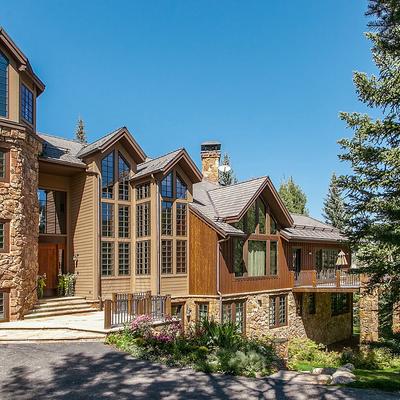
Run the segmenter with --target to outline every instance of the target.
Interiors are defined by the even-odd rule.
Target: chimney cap
[[[217,141],[206,141],[201,144],[201,149],[202,153],[204,150],[205,152],[210,151],[220,151],[221,147],[221,143]]]

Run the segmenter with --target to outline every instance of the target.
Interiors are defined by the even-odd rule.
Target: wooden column
[[[166,296],[165,307],[165,311],[164,315],[169,316],[171,316],[171,296],[169,295]]]
[[[104,302],[104,329],[110,329],[112,320],[111,318],[112,308],[112,302],[110,299],[106,299]]]

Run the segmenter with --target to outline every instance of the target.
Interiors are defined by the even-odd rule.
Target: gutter
[[[157,294],[160,295],[161,293],[161,273],[160,250],[161,241],[160,228],[160,204],[161,200],[159,190],[159,185],[153,174],[151,174],[151,178],[155,181],[156,185],[156,202],[157,200],[156,209],[156,235],[157,241],[156,239],[157,251]]]
[[[217,243],[216,247],[217,253],[217,261],[216,270],[217,274],[216,276],[217,292],[219,299],[219,304],[220,322],[222,322],[222,294],[220,290],[220,261],[221,243],[223,243],[230,239],[228,238],[230,237],[225,237],[225,238],[218,240]]]
[[[101,271],[102,273],[101,267],[102,269],[101,262],[101,236],[102,230],[101,223],[102,225],[101,216],[102,211],[101,209],[102,205],[101,201],[102,189],[102,179],[101,174],[98,174],[98,230],[97,228],[98,235],[98,282],[97,297],[100,301],[100,304],[102,304],[102,288]]]

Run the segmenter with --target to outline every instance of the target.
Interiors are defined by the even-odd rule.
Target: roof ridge
[[[265,179],[269,178],[268,174],[267,176],[263,176],[249,179],[244,181],[238,182],[231,185],[223,186],[219,186],[219,187],[208,190],[207,193],[213,191],[226,188],[230,188],[231,187],[236,186],[253,181],[261,179],[265,180]]]
[[[154,158],[149,159],[148,161],[144,161],[143,163],[138,164],[138,166],[141,166],[152,161],[154,161],[162,157],[168,156],[169,155],[175,152],[178,152],[184,150],[186,151],[184,147],[180,147],[182,148],[179,148],[164,154]]]
[[[76,139],[71,139],[60,136],[55,135],[42,132],[37,132],[37,133],[39,136],[42,135],[54,138],[63,140],[74,143],[79,144],[83,145],[81,146],[85,146],[88,144],[84,144],[80,142]]]

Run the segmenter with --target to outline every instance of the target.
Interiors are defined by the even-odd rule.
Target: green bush
[[[309,364],[315,367],[338,367],[340,364],[340,354],[336,352],[328,352],[325,346],[317,343],[309,339],[303,338],[294,338],[289,342],[288,353],[289,353],[288,366],[291,369],[298,369],[299,364]]]
[[[351,349],[345,349],[342,354],[341,359],[342,363],[346,363],[351,362],[357,369],[374,370],[380,370],[390,368],[400,368],[400,356],[394,354],[392,350],[386,347],[375,347],[372,345],[368,346],[362,346],[359,351],[354,351]]]

